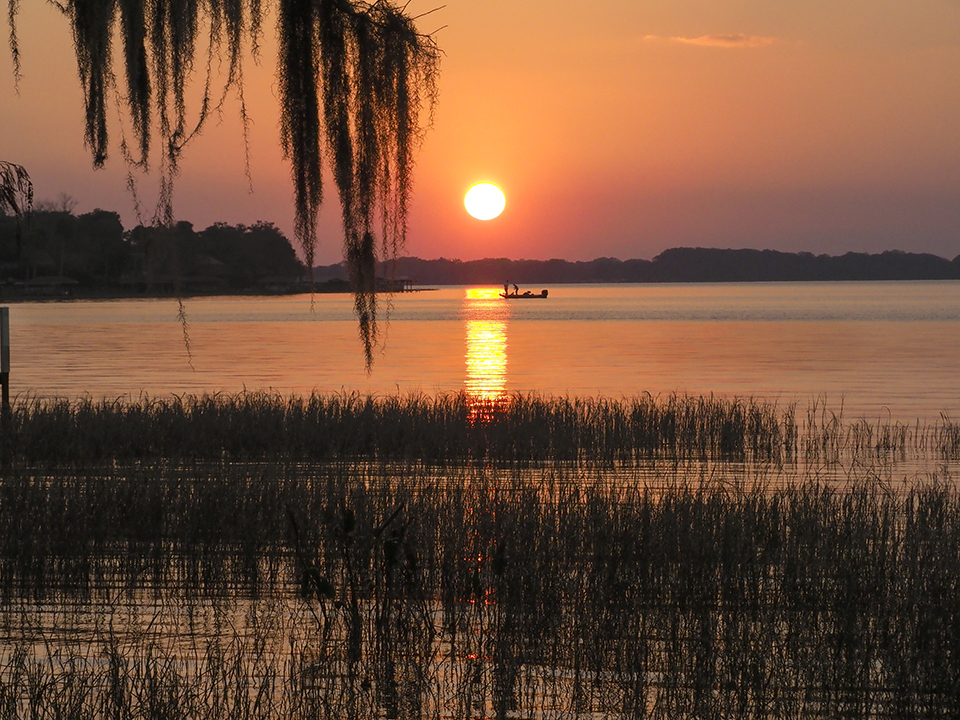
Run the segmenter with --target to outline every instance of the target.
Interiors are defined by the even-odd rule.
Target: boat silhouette
[[[517,299],[546,299],[548,296],[548,290],[544,289],[538,294],[528,291],[520,292],[517,285],[513,285],[513,293],[509,291],[509,283],[504,284],[504,291],[499,293],[500,297],[510,300]]]

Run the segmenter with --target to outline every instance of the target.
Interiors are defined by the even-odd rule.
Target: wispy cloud
[[[644,40],[665,41],[709,47],[730,48],[753,48],[764,47],[781,42],[779,38],[773,37],[757,36],[741,34],[713,34],[696,37],[666,37],[650,35],[645,36]]]

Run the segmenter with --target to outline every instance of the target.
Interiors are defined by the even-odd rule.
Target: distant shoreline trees
[[[750,249],[674,248],[664,251],[651,260],[635,259],[598,258],[590,261],[544,260],[513,260],[505,258],[492,258],[470,261],[447,259],[426,260],[410,257],[399,258],[393,269],[397,276],[415,278],[419,284],[435,285],[446,284],[455,285],[486,284],[498,286],[507,280],[521,284],[601,283],[829,281],[931,280],[960,279],[960,256],[950,260],[932,254],[891,251],[875,254],[850,252],[837,256]],[[314,275],[319,279],[344,277],[344,270],[338,265],[316,267]]]
[[[67,207],[59,208],[41,203],[22,233],[22,242],[17,245],[15,217],[0,216],[0,281],[7,295],[48,292],[53,287],[77,292],[127,295],[205,292],[231,293],[268,288],[288,289],[307,282],[309,276],[305,265],[300,261],[288,239],[271,223],[258,223],[252,226],[215,224],[197,233],[189,222],[180,222],[171,227],[138,226],[126,232],[117,213],[99,209],[75,216]]]

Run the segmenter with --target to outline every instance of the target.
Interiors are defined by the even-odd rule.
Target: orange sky
[[[420,21],[421,30],[434,31],[444,54],[434,126],[419,153],[407,252],[421,257],[648,258],[672,246],[757,247],[832,253],[896,249],[931,252],[951,258],[960,253],[960,7],[949,0],[726,0],[608,0],[591,4],[566,0],[452,1]],[[137,222],[118,152],[96,173],[82,144],[82,106],[66,20],[44,0],[23,0],[19,26],[24,76],[15,95],[9,53],[0,54],[0,158],[27,166],[40,199],[70,194],[81,213],[99,207],[120,211],[128,228]],[[273,222],[290,234],[293,210],[287,168],[280,154],[272,74],[274,43],[269,42],[263,68],[247,67],[248,100],[253,121],[251,195],[243,174],[243,148],[234,105],[188,151],[174,199],[177,215],[201,228],[217,220],[232,223]],[[508,197],[504,215],[485,223],[467,216],[461,199],[468,186],[481,179],[499,183]],[[317,263],[340,260],[339,207],[329,182]],[[442,3],[413,0],[408,10],[417,15]],[[146,205],[153,201],[155,187],[148,179],[141,186]]]

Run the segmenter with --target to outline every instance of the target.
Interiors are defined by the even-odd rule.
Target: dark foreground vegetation
[[[617,401],[523,398],[478,414],[463,397],[285,399],[255,395],[134,403],[19,403],[3,428],[8,447],[0,491],[0,710],[4,717],[151,718],[487,718],[956,717],[960,708],[960,496],[949,478],[958,458],[957,429],[946,420],[934,427],[848,423],[816,407],[798,422],[792,410],[748,401],[676,397]],[[932,472],[906,480],[893,471],[905,457],[932,457]],[[130,437],[168,427],[167,444],[120,443],[122,426]],[[821,470],[839,464],[847,470],[842,483],[824,481]],[[305,429],[333,408],[339,413],[312,436]],[[57,438],[44,458],[34,443],[44,434]],[[257,425],[266,438],[244,450],[226,440],[253,442]],[[327,449],[314,456],[305,449],[323,438]],[[101,443],[92,455],[78,450],[88,441]],[[194,427],[196,439],[169,430]],[[432,431],[448,439],[427,447]]]

